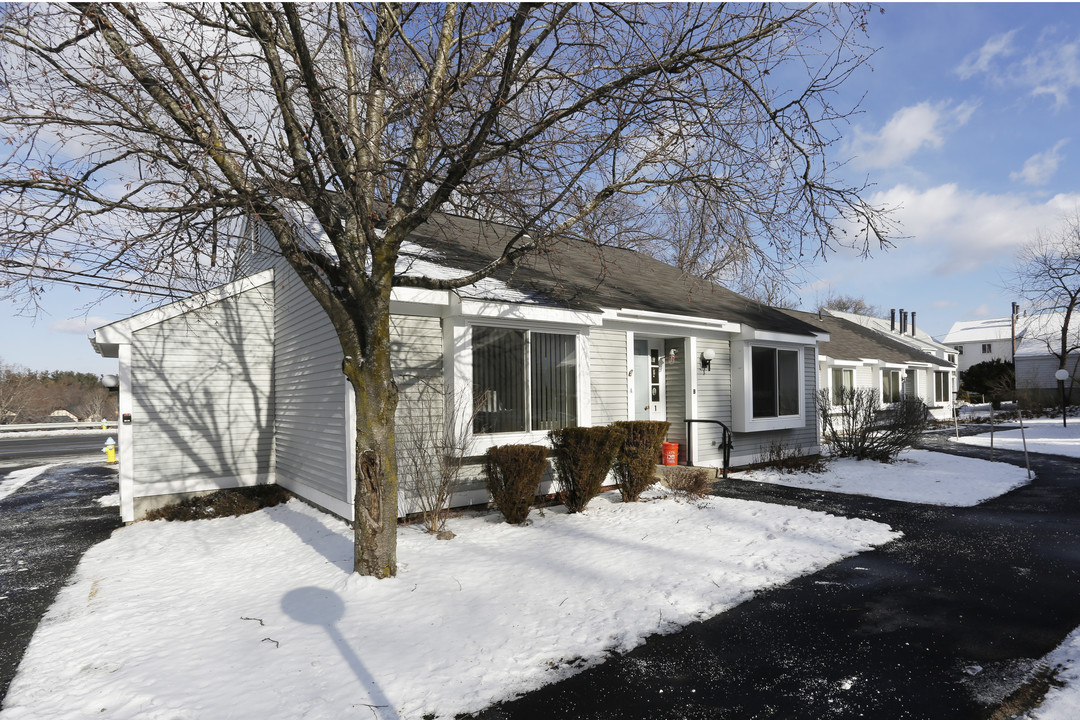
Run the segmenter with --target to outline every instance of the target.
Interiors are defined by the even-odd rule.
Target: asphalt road
[[[43,437],[30,437],[17,433],[0,433],[0,461],[24,460],[28,462],[39,459],[52,459],[68,456],[81,456],[90,455],[101,450],[109,437],[117,438],[116,430],[92,431]]]
[[[905,533],[903,538],[755,596],[731,610],[673,635],[652,638],[628,654],[613,656],[567,680],[540,689],[473,716],[484,720],[545,719],[556,716],[586,719],[673,718],[812,720],[862,718],[881,720],[961,720],[986,718],[1080,622],[1080,461],[1033,454],[1036,482],[973,508],[934,507],[739,481],[724,483],[719,495],[793,505],[884,522]],[[997,456],[1022,465],[1022,454],[998,451]],[[964,448],[959,454],[983,457],[984,451]]]
[[[117,491],[117,470],[104,464],[103,457],[94,461],[53,467],[0,501],[0,700],[1,704],[25,650],[39,622],[87,549],[104,539],[121,524],[117,506],[102,506],[97,499]],[[63,452],[47,447],[32,460],[8,463],[0,471],[0,483],[12,472],[23,467],[39,465],[76,452],[65,439]],[[93,443],[101,443],[101,438],[93,438]]]

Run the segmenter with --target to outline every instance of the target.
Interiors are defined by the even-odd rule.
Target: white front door
[[[634,339],[635,420],[645,420],[662,421],[666,419],[665,404],[663,353],[662,340]]]

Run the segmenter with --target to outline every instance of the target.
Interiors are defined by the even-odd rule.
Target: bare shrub
[[[460,476],[468,448],[469,430],[481,402],[456,403],[441,378],[419,378],[401,383],[402,397],[398,410],[399,428],[398,458],[402,471],[402,486],[411,504],[411,511],[420,513],[426,532],[434,534],[444,530],[453,497],[460,485]]]
[[[844,388],[840,394],[840,405],[833,405],[829,391],[819,391],[818,405],[823,437],[830,446],[834,455],[890,462],[903,450],[911,446],[928,426],[928,412],[925,404],[917,398],[904,398],[898,402],[883,406],[879,404],[877,391],[869,388]]]
[[[670,426],[669,422],[655,421],[620,421],[613,424],[626,432],[626,437],[618,454],[614,467],[620,492],[624,502],[636,502],[643,491],[655,481],[656,466],[660,460],[662,444]]]
[[[711,487],[709,476],[709,471],[704,468],[680,466],[665,467],[663,482],[666,486],[677,493],[697,498],[707,495]]]
[[[801,448],[781,440],[774,440],[766,445],[761,446],[759,456],[761,465],[785,473],[791,474],[803,472],[823,472],[826,468],[824,461],[817,455],[807,455]]]
[[[548,447],[533,445],[504,445],[488,448],[484,464],[487,486],[496,506],[509,524],[520,524],[526,520],[534,500],[547,463]]]

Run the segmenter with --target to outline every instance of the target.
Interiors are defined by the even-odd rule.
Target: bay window
[[[576,336],[495,327],[473,326],[472,331],[472,357],[473,391],[476,404],[473,432],[478,434],[551,430],[577,425],[577,375]]]
[[[751,352],[752,418],[774,418],[800,414],[799,387],[799,351],[754,346]]]

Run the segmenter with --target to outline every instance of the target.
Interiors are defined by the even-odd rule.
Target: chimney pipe
[[[900,330],[900,334],[906,334],[907,318],[907,314],[903,308],[899,309]]]
[[[896,309],[890,309],[890,331],[895,333],[896,327]]]
[[[916,312],[912,310],[911,315],[911,334],[914,338],[916,335]]]

